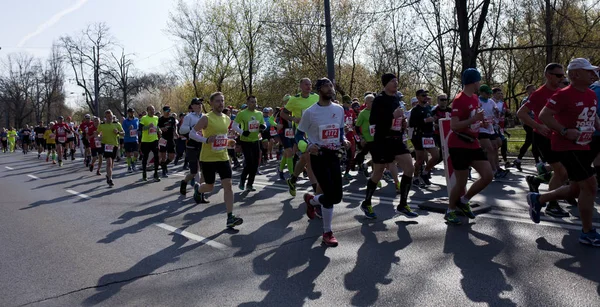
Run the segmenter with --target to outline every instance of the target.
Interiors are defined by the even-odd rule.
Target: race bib
[[[251,132],[258,132],[259,130],[260,125],[259,121],[255,120],[253,120],[248,122],[248,130]]]
[[[137,135],[137,130],[135,129],[131,129],[129,132],[130,137],[137,137],[138,133]]]
[[[63,143],[67,140],[66,139],[65,137],[58,137],[58,142]]]
[[[62,132],[63,134],[65,130],[63,129],[65,128],[60,127],[59,129],[58,127],[58,133],[62,134]]]
[[[38,133],[37,136],[37,138],[43,138],[44,136],[44,134],[40,133]]]
[[[345,125],[349,128],[351,128],[353,125],[353,118],[351,116],[347,116],[345,119]]]
[[[422,147],[425,148],[435,148],[435,142],[433,138],[431,137],[423,137],[422,140]]]
[[[99,138],[94,138],[94,143],[96,148],[101,148],[101,139]]]
[[[272,128],[270,130],[270,135],[272,136],[276,136],[278,134],[276,129]]]
[[[114,152],[113,151],[114,145],[110,145],[106,144],[104,147],[104,151],[110,153]]]
[[[235,131],[232,129],[228,131],[228,138],[232,139],[236,139],[237,135]]]
[[[68,133],[67,136],[67,138],[73,138],[74,136],[74,134],[72,133]]]
[[[592,140],[592,136],[594,132],[594,128],[589,126],[585,127],[580,127],[580,133],[576,141],[576,144],[581,145],[585,145],[589,144]]]
[[[295,137],[294,134],[294,133],[292,128],[286,128],[284,131],[286,139],[287,138],[293,139]]]
[[[400,131],[402,130],[403,118],[402,117],[394,119],[392,125],[391,130],[396,131]]]
[[[360,142],[360,137],[356,134],[355,133],[354,138],[356,142]]]
[[[150,127],[148,130],[148,134],[151,135],[156,135],[157,133],[157,129],[154,127]]]
[[[24,135],[29,136],[30,134],[30,132],[24,132]]]
[[[215,151],[221,151],[226,149],[227,147],[228,139],[226,135],[217,135],[215,139],[212,143],[212,150]]]
[[[163,138],[162,137],[159,141],[159,146],[164,147],[166,147],[167,143],[167,140]]]
[[[375,134],[375,125],[370,125],[369,128],[369,132],[371,136],[374,136]]]
[[[324,144],[332,144],[337,145],[340,141],[340,137],[339,132],[340,134],[340,128],[338,124],[328,124],[326,125],[320,125],[319,128],[320,141]]]

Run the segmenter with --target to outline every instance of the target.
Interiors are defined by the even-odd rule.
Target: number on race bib
[[[431,137],[423,137],[422,140],[422,147],[425,148],[435,148],[435,142],[433,138]]]
[[[319,126],[320,136],[320,141],[324,144],[332,144],[337,145],[340,141],[340,137],[339,132],[340,134],[340,128],[338,124],[330,124],[326,125],[321,125]]]
[[[258,132],[259,130],[260,122],[256,120],[253,120],[248,122],[248,130],[251,132]]]
[[[157,133],[157,129],[154,127],[150,127],[148,130],[148,134],[151,135],[156,135]]]
[[[162,137],[159,141],[159,146],[162,147],[166,147],[167,144],[167,140],[163,138]]]
[[[375,134],[375,125],[370,125],[369,128],[369,132],[371,136],[374,136]]]
[[[285,137],[288,138],[293,139],[295,137],[294,134],[293,129],[291,128],[286,128],[284,132],[285,133]]]
[[[104,147],[104,151],[110,153],[114,152],[113,151],[114,145],[110,145],[106,144]]]
[[[592,127],[581,127],[580,129],[580,133],[576,141],[576,144],[581,145],[585,145],[589,144],[592,140],[592,137],[594,132],[594,128]]]
[[[40,133],[38,133],[37,136],[39,138],[43,138],[44,136],[44,134]]]
[[[270,130],[270,136],[276,136],[278,134],[276,129],[272,127]]]
[[[397,131],[401,131],[402,130],[403,118],[396,118],[395,120],[394,118],[392,125],[391,130]]]
[[[137,130],[135,129],[131,129],[129,132],[130,137],[137,137],[138,133],[137,135]]]
[[[221,151],[226,149],[227,147],[228,139],[226,135],[217,135],[212,143],[212,150],[215,151]]]

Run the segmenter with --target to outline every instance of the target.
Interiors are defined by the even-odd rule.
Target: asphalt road
[[[66,162],[62,169],[38,159],[35,154],[0,154],[0,306],[304,306],[600,306],[600,249],[578,244],[580,224],[574,208],[568,208],[575,216],[564,219],[546,218],[537,226],[528,219],[524,173],[518,173],[493,183],[475,200],[492,206],[492,210],[460,226],[446,226],[442,214],[420,210],[421,217],[410,219],[395,214],[396,196],[392,185],[386,185],[375,194],[380,203],[373,207],[380,217],[375,221],[366,221],[358,207],[364,194],[365,179],[359,175],[345,187],[344,202],[336,206],[333,227],[340,244],[338,248],[325,248],[320,245],[321,221],[306,219],[301,191],[310,185],[301,180],[297,197],[288,196],[286,184],[277,180],[272,161],[257,178],[256,191],[242,196],[235,186],[235,213],[246,221],[234,231],[224,229],[226,216],[221,191],[210,194],[208,205],[195,205],[189,188],[187,197],[178,196],[178,186],[183,174],[178,172],[159,183],[142,183],[140,173],[128,174],[122,164],[117,167],[113,189],[107,186],[103,177],[85,170],[81,159]],[[413,187],[411,206],[445,197],[444,180],[439,169],[434,175],[434,185],[424,191]]]

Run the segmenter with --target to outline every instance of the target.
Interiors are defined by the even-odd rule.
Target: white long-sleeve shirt
[[[190,132],[200,119],[203,115],[201,114],[202,113],[198,114],[194,112],[190,112],[192,113],[189,113],[184,117],[183,122],[179,129],[179,133],[182,134],[186,134],[190,133]]]

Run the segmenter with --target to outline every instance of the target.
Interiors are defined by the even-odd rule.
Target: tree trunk
[[[550,0],[545,0],[545,16],[544,20],[545,24],[546,52],[546,64],[553,62],[553,28],[552,30],[553,9],[550,3]]]

